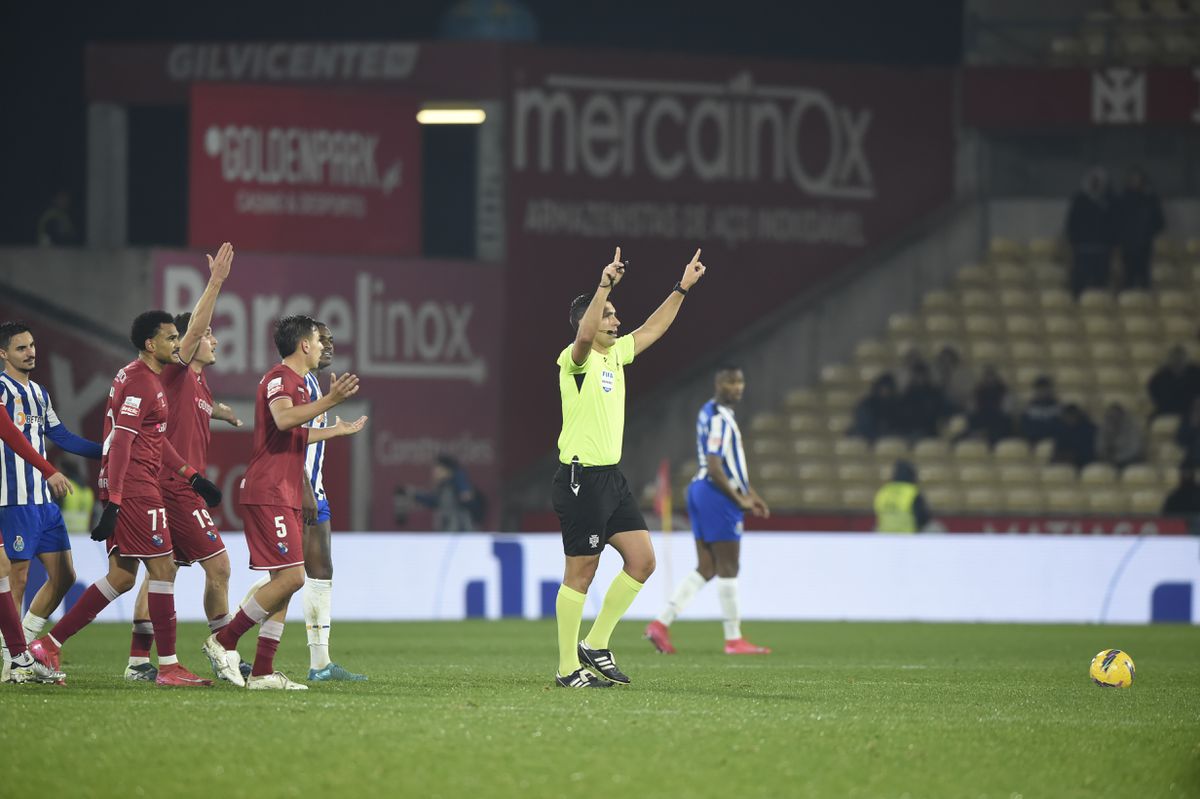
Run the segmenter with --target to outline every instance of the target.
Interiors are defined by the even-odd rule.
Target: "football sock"
[[[154,631],[150,619],[133,619],[130,654],[130,665],[135,665],[149,661],[150,648],[154,641]]]
[[[208,624],[211,633],[215,633],[229,624],[232,619],[231,615],[227,613],[221,616],[209,619]]]
[[[586,644],[588,649],[608,649],[610,637],[618,622],[628,609],[643,586],[622,570],[615,577],[606,594],[599,613],[586,637]]]
[[[559,663],[558,672],[560,676],[566,676],[580,668],[577,649],[579,628],[581,624],[586,595],[576,591],[563,584],[559,590],[556,601],[556,617],[558,633]]]
[[[259,589],[269,584],[270,580],[269,572],[268,572],[251,586],[242,601],[240,606],[245,606],[250,599],[255,596],[255,595]]]
[[[331,609],[332,580],[315,579],[306,577],[303,604],[306,629],[310,654],[310,669],[322,669],[330,663],[329,648]]]
[[[253,663],[252,676],[263,676],[271,674],[274,670],[273,664],[275,655],[278,649],[284,628],[283,622],[268,620],[262,623],[258,638],[255,658]]]
[[[148,584],[148,605],[158,657],[159,667],[178,663],[176,655],[176,617],[173,592],[174,582],[150,580]]]
[[[230,623],[217,632],[217,641],[227,650],[235,649],[238,641],[250,628],[265,621],[271,615],[262,608],[252,595],[243,604]]]
[[[716,577],[716,585],[722,613],[724,629],[724,636],[726,640],[735,640],[741,638],[740,617],[738,597],[738,581],[736,577],[728,578]]]
[[[10,658],[16,660],[26,651],[26,642],[22,631],[20,619],[13,601],[10,584],[10,578],[6,576],[0,579],[0,632],[3,636],[10,653]]]
[[[657,619],[665,626],[670,626],[707,582],[698,571],[693,571],[686,576],[677,587],[666,607]]]
[[[108,581],[106,577],[103,577],[87,588],[76,603],[50,631],[49,636],[55,646],[61,647],[64,642],[94,620],[96,616],[122,593],[116,590]]]
[[[33,614],[32,611],[27,611],[22,622],[26,642],[32,641],[39,636],[47,623],[47,619]]]

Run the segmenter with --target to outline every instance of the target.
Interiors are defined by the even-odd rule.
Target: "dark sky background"
[[[67,187],[75,197],[77,221],[82,225],[85,149],[85,105],[83,97],[83,46],[90,41],[117,40],[372,39],[417,40],[438,38],[440,21],[452,0],[294,0],[287,2],[244,0],[58,3],[6,2],[0,16],[5,45],[0,50],[0,80],[4,99],[0,127],[0,150],[4,155],[3,190],[0,194],[0,244],[33,243],[36,220],[57,188]],[[962,3],[958,0],[840,0],[781,2],[659,2],[628,0],[584,4],[567,0],[526,0],[540,24],[540,40],[551,44],[824,61],[909,65],[952,65],[961,61]]]

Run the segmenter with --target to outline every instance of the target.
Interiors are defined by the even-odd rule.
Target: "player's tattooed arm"
[[[241,427],[243,423],[230,406],[224,403],[218,402],[215,403],[212,415],[212,419],[226,422],[235,427]]]
[[[326,428],[315,428],[310,430],[307,443],[311,444],[337,437],[353,435],[362,430],[368,420],[368,416],[362,416],[352,422],[345,422],[340,417],[336,417],[335,424]]]
[[[187,331],[179,342],[179,359],[185,364],[189,363],[195,355],[200,343],[210,326],[220,288],[230,272],[234,252],[232,246],[228,241],[221,245],[215,258],[211,254],[207,256],[210,275],[208,283],[192,312]]]
[[[675,319],[683,301],[683,294],[693,287],[705,273],[706,268],[700,260],[701,250],[697,249],[691,261],[685,265],[683,275],[678,284],[683,293],[673,289],[667,298],[633,334],[636,354],[640,355],[664,335]]]

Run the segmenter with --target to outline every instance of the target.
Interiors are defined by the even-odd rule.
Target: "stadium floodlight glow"
[[[427,107],[420,110],[416,117],[418,123],[429,125],[475,125],[482,124],[486,118],[486,113],[482,108],[460,107],[449,107],[431,108]]]

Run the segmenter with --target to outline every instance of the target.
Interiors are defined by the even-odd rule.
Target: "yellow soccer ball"
[[[1100,652],[1092,659],[1089,670],[1089,674],[1093,682],[1102,687],[1110,687],[1127,688],[1132,686],[1135,675],[1134,663],[1128,653],[1118,649],[1107,649]]]

